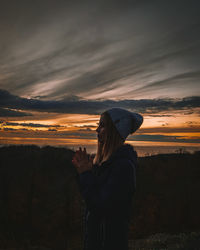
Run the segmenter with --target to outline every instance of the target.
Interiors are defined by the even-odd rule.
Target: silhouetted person
[[[141,125],[144,119],[141,115],[119,108],[112,108],[101,114],[99,124],[96,130],[98,134],[98,142],[97,153],[94,159],[86,153],[86,148],[82,151],[81,147],[75,153],[72,161],[78,172],[78,181],[81,193],[86,203],[85,221],[84,250],[128,250],[128,238],[132,199],[136,188],[136,178],[137,154],[133,147],[129,144],[124,144],[128,135],[135,132]]]

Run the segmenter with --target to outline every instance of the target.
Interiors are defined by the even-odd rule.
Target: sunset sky
[[[96,129],[100,114],[107,109],[114,107],[119,107],[141,113],[144,117],[144,123],[136,133],[128,137],[127,141],[136,146],[189,146],[200,147],[200,7],[200,3],[195,0],[168,0],[133,0],[129,1],[107,0],[76,1],[56,0],[16,0],[10,1],[2,0],[0,11],[0,29],[1,33],[0,46],[0,144],[68,145],[72,147],[85,146],[92,152],[97,142]]]

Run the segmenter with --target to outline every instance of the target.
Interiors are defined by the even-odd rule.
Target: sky
[[[97,140],[96,129],[101,113],[107,109],[114,107],[120,107],[143,115],[144,121],[140,129],[128,137],[127,142],[137,146],[172,146],[181,146],[200,147],[200,17],[200,3],[196,0],[130,0],[107,0],[79,1],[53,0],[33,1],[16,0],[10,1],[2,0],[0,11],[0,30],[1,34],[0,45],[0,144],[68,145],[76,148],[80,145],[86,145],[91,152],[95,147]]]

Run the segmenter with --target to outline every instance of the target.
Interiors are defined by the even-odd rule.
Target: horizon
[[[133,141],[128,141],[128,140],[124,143],[132,145],[137,153],[138,157],[152,156],[152,155],[180,153],[190,153],[192,154],[198,151],[200,151],[199,147],[194,145],[190,146],[191,145],[186,145],[182,146],[181,144],[176,146],[162,145],[157,146],[145,145],[141,146],[135,145]],[[78,147],[82,147],[82,150],[85,146],[88,154],[96,154],[97,146],[96,144],[83,144],[77,143],[76,145],[70,144],[61,144],[63,143],[51,144],[42,142],[35,144],[37,143],[30,143],[29,141],[27,142],[13,144],[13,143],[0,144],[0,149],[1,147],[18,146],[37,146],[41,148],[48,146],[56,148],[64,148],[69,149],[74,151],[74,152],[80,148]]]

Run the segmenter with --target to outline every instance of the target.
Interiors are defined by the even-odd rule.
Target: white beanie
[[[137,113],[131,112],[127,110],[120,108],[112,108],[108,110],[105,111],[108,112],[116,128],[123,139],[126,140],[126,139],[128,135],[133,133],[142,125],[143,121],[143,116]]]

